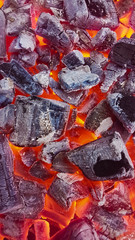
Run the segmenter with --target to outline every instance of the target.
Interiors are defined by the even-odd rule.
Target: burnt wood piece
[[[87,185],[86,187],[82,182],[83,178],[81,177],[80,179],[77,175],[73,174],[75,175],[64,173],[58,173],[56,177],[49,188],[48,191],[49,196],[50,196],[62,207],[66,209],[68,209],[70,208],[73,201],[87,197],[89,193]]]
[[[104,76],[105,76],[100,88],[101,88],[102,93],[103,92],[107,92],[112,85],[119,79],[117,78],[124,76],[124,75],[126,72],[127,71],[126,68],[122,67],[119,67],[117,64],[113,63],[109,63],[106,68],[106,70],[104,70]]]
[[[109,94],[107,98],[109,104],[117,118],[121,121],[124,126],[128,131],[129,133],[133,133],[135,130],[135,97],[131,95],[128,95],[120,93],[111,93],[113,94]]]
[[[79,1],[75,0],[72,2],[67,1],[69,0],[64,0],[64,8],[67,19],[71,24],[76,26],[79,27],[87,29],[92,29],[99,30],[103,27],[108,27],[113,29],[117,27],[118,25],[118,19],[117,14],[114,3],[112,0],[100,0],[100,2],[97,0],[87,0]]]
[[[34,82],[33,78],[18,62],[14,60],[10,60],[12,61],[7,63],[3,63],[0,65],[0,69],[1,73],[2,73],[8,77],[10,77],[13,81],[17,87],[18,87],[23,91],[31,95],[38,95],[42,94],[42,88],[38,83]]]
[[[4,107],[9,104],[12,103],[13,100],[15,95],[14,89],[14,85],[11,79],[9,78],[2,78],[4,79],[0,80],[0,108],[3,107]]]
[[[95,63],[99,65],[103,68],[105,67],[108,62],[108,60],[103,54],[99,52],[94,50],[95,51],[91,51],[90,56],[90,57]]]
[[[34,97],[17,96],[15,104],[16,108],[15,119],[15,123],[14,130],[11,134],[10,137],[10,141],[15,145],[24,147],[25,146],[38,146],[52,139],[58,139],[64,132],[68,119],[69,116],[70,106],[67,104],[59,101]]]
[[[86,218],[82,218],[84,219],[78,219],[71,221],[71,222],[68,226],[61,230],[50,239],[51,240],[60,240],[58,239],[67,240],[67,239],[74,240],[101,240],[98,236],[97,232],[96,231],[93,226],[93,224]]]
[[[102,67],[94,61],[89,57],[85,57],[84,59],[85,63],[86,66],[87,64],[90,68],[91,73],[97,74],[99,76],[100,80],[101,81],[102,81],[104,74]]]
[[[59,20],[54,16],[48,13],[43,12],[39,17],[37,23],[36,34],[41,36],[47,39],[49,43],[50,44],[55,48],[59,50],[60,51],[64,52],[68,51],[72,48],[72,44],[68,36],[65,32],[64,29],[61,24]]]
[[[69,92],[69,93],[63,90],[60,85],[58,81],[57,83],[54,79],[50,78],[49,87],[50,85],[50,87],[56,95],[58,95],[63,101],[73,105],[77,107],[78,106],[80,105],[87,95],[88,94],[88,90],[73,91]]]
[[[29,167],[33,166],[32,165],[36,160],[36,155],[35,151],[31,148],[24,148],[18,153],[20,153],[22,162],[23,162],[25,166]]]
[[[34,51],[32,52],[21,52],[18,54],[13,54],[11,55],[11,59],[17,60],[15,61],[19,63],[18,64],[22,65],[25,69],[26,68],[30,67],[35,66],[37,58],[38,58],[38,54]]]
[[[46,88],[44,89],[48,88],[49,83],[50,79],[50,73],[49,69],[46,69],[46,72],[45,70],[38,73],[33,76],[33,80],[38,83],[43,87],[41,88]]]
[[[83,90],[89,89],[98,84],[100,80],[98,75],[96,74],[91,73],[90,69],[87,65],[85,66],[81,66],[71,70],[67,68],[62,69],[59,73],[58,75],[59,79],[59,82],[61,86],[66,92],[70,92],[74,91]]]
[[[5,135],[0,134],[0,212],[1,214],[4,213],[10,212],[11,210],[19,208],[22,204],[22,203],[20,200],[18,192],[14,181],[13,166],[13,155],[11,150],[9,146],[8,140]]]
[[[84,50],[88,51],[92,49],[93,49],[92,42],[91,44],[92,39],[88,32],[84,29],[79,29],[78,27],[75,31],[78,36],[78,40],[75,45],[76,45],[76,47],[82,50]]]
[[[125,37],[121,39],[113,46],[109,55],[109,59],[113,62],[117,64],[122,67],[134,69],[135,67],[135,39],[131,38],[130,39]]]
[[[84,59],[83,55],[80,51],[76,50],[72,50],[74,51],[70,52],[62,58],[62,61],[67,68],[72,69],[73,69],[82,65],[84,65]]]
[[[84,102],[77,108],[79,109],[77,109],[79,114],[86,114],[90,111],[97,105],[98,101],[98,97],[97,93],[93,92],[92,94],[88,95]]]
[[[45,162],[51,164],[53,159],[54,159],[54,158],[59,152],[63,152],[71,150],[70,149],[70,147],[68,138],[66,138],[60,141],[47,143],[44,145],[40,154],[40,159]]]
[[[99,30],[95,37],[92,38],[92,45],[95,50],[100,51],[106,51],[111,49],[111,48],[117,40],[117,37],[115,32],[110,30],[110,28],[101,28],[101,30]]]
[[[129,23],[131,27],[135,30],[135,4],[134,2],[133,7],[131,14]]]
[[[51,174],[47,168],[45,168],[41,161],[35,161],[29,170],[29,174],[34,177],[40,179],[44,181],[52,177],[53,175]]]
[[[131,160],[128,154],[127,150],[123,141],[119,133],[115,132],[115,134],[113,135],[108,136],[89,143],[70,151],[66,153],[67,159],[72,163],[79,167],[82,171],[84,175],[88,178],[92,180],[107,180],[111,179],[118,180],[126,179],[135,177],[134,176],[134,168]]]
[[[119,0],[118,2],[117,0],[115,4],[117,12],[119,17],[121,17],[127,13],[130,12],[133,6],[134,0]]]
[[[2,10],[0,8],[0,58],[2,58],[6,57],[6,21],[5,16]]]
[[[113,124],[113,118],[111,110],[109,106],[109,105],[106,100],[102,100],[99,104],[92,109],[93,110],[89,112],[86,118],[84,126],[85,126],[85,128],[91,131],[96,132],[94,133],[98,136],[109,129]]]
[[[5,107],[1,109],[0,110],[0,134],[2,133],[7,134],[13,131],[15,120],[15,108],[13,104],[10,104]]]

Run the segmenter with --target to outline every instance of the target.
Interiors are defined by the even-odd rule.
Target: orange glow
[[[130,27],[126,35],[127,39],[128,37],[129,39],[134,32],[134,30]]]
[[[34,226],[35,232],[36,240],[49,240],[50,238],[50,233],[49,235],[50,231],[49,223],[47,221],[43,220],[37,220],[34,222]]]
[[[90,209],[92,202],[92,198],[91,197],[87,197],[87,198],[80,200],[79,199],[76,203],[76,215],[80,218],[84,218],[82,217],[87,216],[85,215],[88,209]]]
[[[123,24],[119,24],[119,26],[115,31],[117,35],[117,38],[118,40],[124,37],[125,37],[128,32],[128,27],[124,26]]]
[[[90,57],[90,53],[85,51],[82,51],[83,57]]]
[[[44,38],[40,36],[36,35],[37,40],[38,39],[40,47],[41,46],[43,46],[47,44],[44,42]]]
[[[98,31],[96,30],[87,30],[87,31],[93,39],[94,36],[95,37]]]
[[[3,6],[4,0],[0,0],[0,8]],[[1,240],[1,239],[0,238],[0,240]]]
[[[120,18],[120,22],[124,25],[128,27],[129,27],[129,20],[131,15],[131,11],[130,13],[127,13],[124,17]]]

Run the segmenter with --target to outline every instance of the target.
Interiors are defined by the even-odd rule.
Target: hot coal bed
[[[134,168],[135,116],[135,6],[134,0],[32,0],[6,0],[0,2],[0,151],[0,240],[119,240],[135,240],[135,189]]]

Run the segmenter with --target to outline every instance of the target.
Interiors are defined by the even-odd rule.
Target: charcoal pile
[[[72,0],[2,0],[0,4],[0,180],[0,239],[6,240],[114,240],[135,239],[135,230],[129,231],[135,223],[135,203],[134,156],[135,130],[135,5],[134,0]]]

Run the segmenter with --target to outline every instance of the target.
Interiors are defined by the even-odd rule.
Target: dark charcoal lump
[[[2,10],[0,8],[0,58],[2,58],[6,57],[6,21],[5,16]]]
[[[116,1],[115,5],[117,10],[118,16],[121,17],[127,13],[131,10],[133,6],[134,0],[118,0],[120,1]]]
[[[86,0],[86,3],[90,12],[93,16],[100,17],[105,17],[106,15],[106,10],[104,4],[100,2],[98,2],[91,0]]]
[[[82,29],[78,29],[77,27],[76,32],[78,36],[78,40],[75,45],[76,45],[76,47],[82,50],[86,50],[87,51],[93,49],[92,42],[91,44],[92,39],[91,37],[86,30]]]
[[[84,65],[84,59],[83,55],[80,51],[76,50],[72,50],[74,51],[68,53],[68,54],[63,57],[62,61],[66,67],[68,67],[70,69],[74,69],[76,67],[80,67],[78,66]]]
[[[10,104],[5,107],[1,109],[0,110],[0,134],[2,133],[7,134],[13,131],[15,120],[15,109],[14,105]]]
[[[9,78],[2,78],[4,79],[0,80],[0,107],[4,107],[9,104],[12,103],[13,100],[15,95],[14,90],[14,85],[11,79]]]
[[[51,59],[51,52],[50,48],[46,45],[44,46],[38,46],[37,45],[36,50],[38,54],[38,60],[43,63],[48,64],[50,63]]]
[[[98,75],[101,81],[102,81],[104,74],[102,67],[94,61],[89,57],[85,57],[84,59],[86,66],[87,64],[90,68],[92,74],[93,73]]]
[[[108,61],[108,59],[101,53],[97,51],[91,51],[90,56],[90,57],[95,63],[99,65],[103,68],[105,67]]]
[[[20,153],[22,162],[23,162],[25,166],[30,167],[36,160],[36,154],[34,150],[30,148],[24,148],[18,153]]]
[[[40,179],[44,181],[52,177],[52,174],[47,170],[49,169],[45,168],[41,161],[35,161],[31,167],[29,171],[29,174],[34,177]]]
[[[131,15],[130,20],[129,22],[131,27],[135,30],[135,22],[134,24],[135,20],[135,5],[134,3]]]
[[[37,53],[34,51],[32,52],[24,52],[26,53],[21,52],[18,54],[13,54],[11,55],[11,59],[14,59],[15,60],[21,65],[25,68],[26,68],[30,67],[35,66],[36,62],[36,61],[38,57]]]
[[[131,71],[129,74],[127,79],[126,79],[124,87],[124,91],[128,94],[134,94],[135,92],[135,71]]]
[[[84,99],[86,100],[78,107],[78,113],[81,114],[86,114],[90,111],[97,105],[98,101],[98,97],[97,93],[93,92],[93,93],[87,96],[88,97]]]

